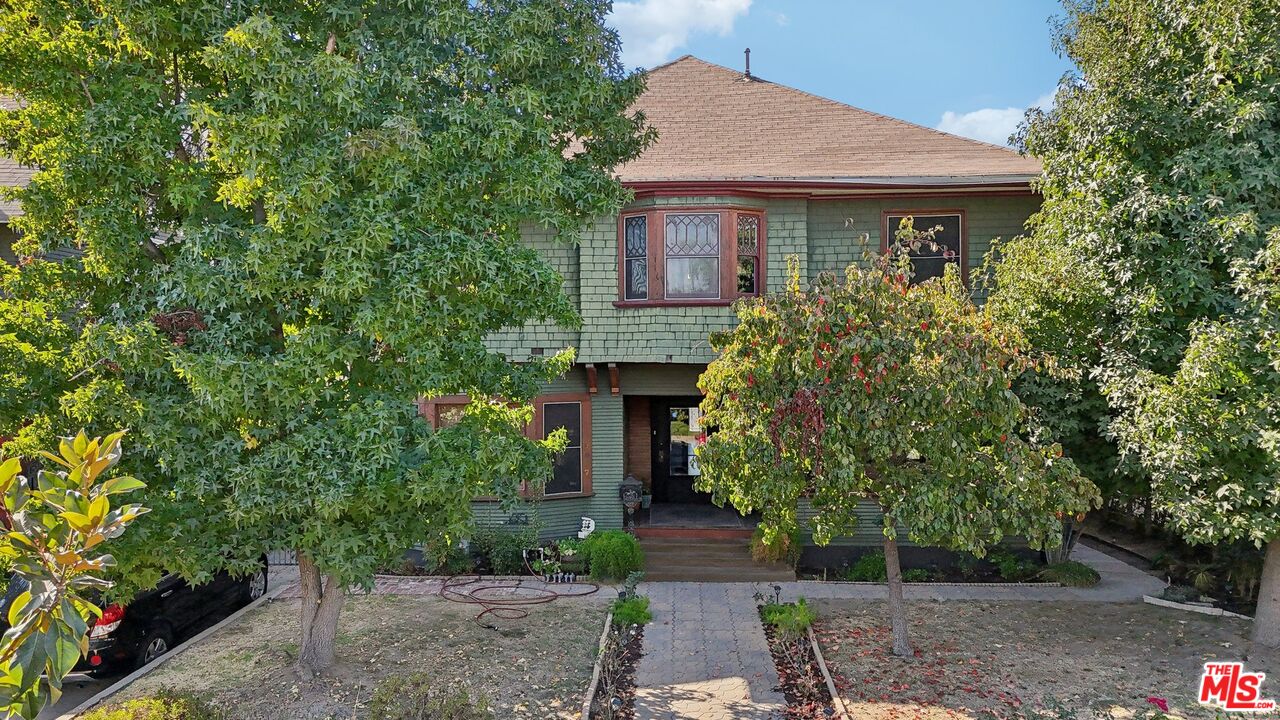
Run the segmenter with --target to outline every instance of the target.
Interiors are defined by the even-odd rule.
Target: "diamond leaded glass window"
[[[665,297],[669,299],[715,299],[720,297],[720,215],[716,213],[682,214],[670,213],[665,216],[664,237],[665,261]]]

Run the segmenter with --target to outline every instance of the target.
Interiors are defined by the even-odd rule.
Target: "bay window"
[[[764,214],[760,211],[697,208],[656,210],[623,214],[619,222],[619,305],[678,305],[727,304],[737,297],[756,295],[763,291],[764,255]]]

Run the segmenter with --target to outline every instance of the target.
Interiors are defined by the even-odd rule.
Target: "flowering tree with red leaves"
[[[796,530],[799,501],[807,499],[813,510],[809,523],[815,543],[825,544],[855,528],[859,502],[876,502],[883,511],[883,544],[887,565],[894,654],[910,655],[896,538],[902,531],[913,542],[981,554],[1007,536],[1025,537],[1035,549],[1061,542],[1061,518],[1086,511],[1098,502],[1098,491],[1044,434],[1012,389],[1014,378],[1039,364],[1018,328],[991,318],[973,303],[953,264],[943,278],[913,284],[909,250],[932,242],[932,232],[917,232],[906,221],[890,253],[848,268],[842,281],[827,273],[803,290],[794,266],[786,291],[738,304],[739,326],[711,338],[720,354],[699,381],[705,425],[718,428],[699,451],[702,489],[744,512],[760,511],[767,539]]]

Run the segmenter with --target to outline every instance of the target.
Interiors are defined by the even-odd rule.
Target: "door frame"
[[[670,412],[673,407],[698,407],[702,399],[702,396],[649,396],[651,441],[650,448],[651,472],[651,492],[655,503],[672,502],[670,483],[671,479],[668,453],[670,446]],[[710,494],[694,493],[694,495],[705,495],[709,503]]]

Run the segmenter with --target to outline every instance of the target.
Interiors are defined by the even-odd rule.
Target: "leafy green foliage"
[[[482,557],[486,558],[490,571],[500,575],[521,575],[525,573],[525,553],[538,545],[538,527],[530,526],[513,529],[495,526],[478,528],[472,536],[472,542],[475,549]]]
[[[155,581],[161,564],[199,582],[220,566],[247,572],[265,550],[298,550],[305,589],[364,584],[413,544],[469,534],[472,498],[489,495],[509,503],[545,482],[560,438],[534,443],[523,435],[533,411],[524,403],[571,364],[569,350],[516,365],[486,348],[485,338],[497,330],[542,320],[573,327],[580,321],[554,268],[521,242],[521,223],[550,228],[567,241],[588,218],[614,213],[627,196],[611,169],[637,155],[653,135],[629,108],[644,85],[642,76],[627,76],[618,59],[619,37],[603,23],[608,5],[591,0],[389,3],[366,1],[321,10],[293,0],[52,5],[41,0],[15,0],[0,5],[0,94],[22,98],[19,109],[0,112],[2,152],[38,170],[28,188],[11,193],[23,202],[24,253],[71,245],[81,248],[90,297],[74,351],[76,374],[59,367],[26,384],[54,390],[4,413],[4,423],[52,417],[51,402],[90,426],[133,426],[141,448],[130,460],[154,479],[144,501],[156,511],[147,526],[119,548],[124,575],[141,586]],[[453,394],[473,399],[462,422],[435,431],[415,411],[418,398]],[[45,333],[32,362],[65,343],[65,333]],[[7,304],[0,335],[19,322]]]
[[[79,716],[83,720],[223,720],[226,716],[212,704],[197,695],[174,691],[163,691],[154,696],[130,700],[93,709]]]
[[[615,600],[612,607],[613,615],[613,622],[618,625],[626,626],[631,625],[644,625],[652,620],[652,614],[649,608],[649,598],[642,596],[634,596]]]
[[[926,568],[912,568],[903,570],[902,575],[903,581],[909,583],[918,583],[929,582],[934,579],[934,573]]]
[[[84,310],[87,300],[83,273],[76,261],[57,263],[27,256],[17,267],[0,262],[0,439],[0,448],[11,457],[35,457],[41,449],[57,445],[57,430],[66,419],[59,406],[63,395],[76,385],[73,379],[81,371],[84,360],[71,351],[82,328]]]
[[[644,564],[643,552],[637,539],[626,531],[615,529],[594,532],[586,537],[581,550],[586,557],[591,577],[610,580],[621,580],[627,578],[630,573],[641,570]]]
[[[1091,567],[1077,561],[1067,561],[1046,566],[1039,574],[1040,578],[1048,582],[1056,582],[1069,587],[1092,587],[1098,584],[1101,578],[1098,572]]]
[[[1006,307],[1026,302],[1037,319],[1051,317],[1057,289],[1087,276],[1079,291],[1095,314],[1096,330],[1075,327],[1061,333],[1077,346],[1096,345],[1095,358],[1084,357],[1085,370],[1098,379],[1111,411],[1105,426],[1118,440],[1120,453],[1148,474],[1156,507],[1174,528],[1195,543],[1246,540],[1259,548],[1280,538],[1280,444],[1276,397],[1280,396],[1280,161],[1280,49],[1274,41],[1280,30],[1280,6],[1269,0],[1150,0],[1143,2],[1070,2],[1057,42],[1079,70],[1059,89],[1053,111],[1032,114],[1024,132],[1025,147],[1044,161],[1043,206],[1025,243],[1031,252],[1044,250],[1059,258],[1042,268],[1026,265],[1020,278],[1012,268],[997,283],[997,295],[1008,292]],[[1280,602],[1275,602],[1254,630],[1270,628],[1267,644],[1280,644]],[[1280,559],[1273,582],[1280,588]]]
[[[794,603],[783,603],[773,602],[767,603],[761,607],[761,616],[767,624],[774,627],[785,638],[796,638],[806,633],[816,619],[816,613],[807,604],[804,598],[800,598]]]
[[[394,676],[379,683],[369,704],[367,716],[368,720],[492,720],[494,716],[483,698],[471,696],[465,689],[439,689],[438,680],[423,674],[417,674],[406,677]]]
[[[1024,582],[1033,578],[1041,571],[1041,567],[1032,561],[1018,554],[1005,549],[1000,549],[990,553],[988,558],[995,567],[1001,578],[1008,582]]]
[[[887,572],[886,561],[884,553],[879,551],[873,551],[863,555],[841,573],[841,578],[846,581],[861,582],[885,582],[887,578]]]
[[[848,267],[843,281],[823,273],[809,289],[801,289],[795,273],[784,292],[738,303],[739,326],[712,338],[721,353],[699,380],[707,424],[720,428],[698,452],[703,468],[699,486],[744,512],[759,510],[767,536],[795,530],[798,498],[810,496],[814,542],[823,544],[854,529],[859,500],[872,498],[885,508],[884,535],[893,537],[902,524],[915,542],[978,552],[1009,534],[1020,534],[1041,545],[1060,542],[1060,515],[1085,511],[1097,497],[1097,491],[1029,421],[1027,410],[1011,389],[1013,381],[1034,364],[1019,330],[975,308],[953,267],[943,280],[910,285],[911,269],[904,249],[930,240],[927,233],[916,233],[907,218],[891,255],[873,260],[874,268]]]
[[[1062,543],[1062,517],[1086,511],[1098,501],[1098,491],[1044,434],[1013,390],[1013,382],[1037,364],[1018,328],[975,307],[952,263],[943,278],[914,285],[910,254],[934,245],[933,230],[917,232],[910,217],[904,218],[886,256],[868,256],[868,267],[849,265],[842,280],[823,272],[809,288],[801,289],[796,262],[784,292],[736,303],[739,325],[710,339],[719,354],[699,380],[705,423],[719,429],[698,452],[703,471],[696,486],[743,512],[760,511],[766,541],[797,528],[796,513],[802,496],[810,501],[812,538],[819,546],[856,528],[859,503],[869,499],[882,507],[889,590],[895,654],[909,655],[896,550],[897,529],[904,525],[912,542],[979,553],[1008,535],[1021,535],[1040,548]]]
[[[799,530],[786,534],[777,534],[770,541],[766,541],[764,530],[758,527],[753,532],[751,540],[751,557],[758,562],[782,562],[794,568],[799,562],[802,549]]]
[[[137,504],[112,505],[112,498],[144,488],[144,483],[130,476],[107,476],[120,459],[122,431],[104,438],[87,438],[83,432],[59,442],[59,453],[40,453],[54,470],[40,470],[34,483],[23,476],[21,459],[12,457],[0,463],[0,492],[12,528],[0,542],[0,554],[12,561],[12,569],[29,587],[16,597],[8,612],[8,628],[0,642],[0,714],[34,719],[44,704],[59,700],[63,680],[88,651],[88,618],[101,615],[101,610],[89,600],[86,593],[111,587],[101,574],[116,561],[103,551],[103,544],[118,538],[147,509]]]

